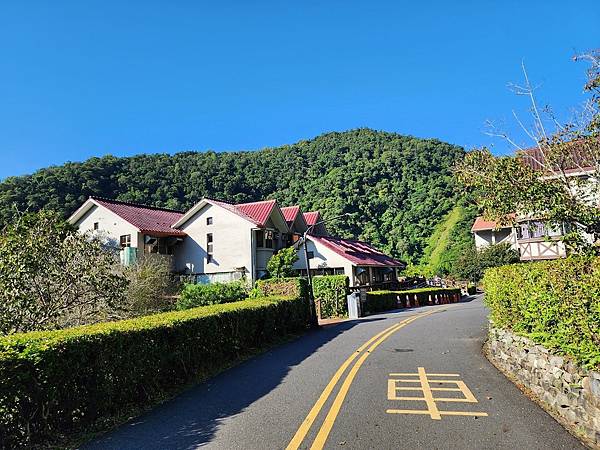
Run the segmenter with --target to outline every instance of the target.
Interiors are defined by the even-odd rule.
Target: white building
[[[493,221],[487,221],[482,217],[477,217],[471,229],[474,235],[476,248],[481,249],[492,244],[509,243],[511,247],[519,252],[521,260],[542,260],[562,258],[567,256],[567,250],[561,239],[568,231],[567,224],[551,225],[537,219],[516,214],[512,214],[510,218],[512,225],[501,225]],[[597,181],[594,177],[596,169],[586,161],[585,156],[575,148],[571,158],[561,170],[556,169],[550,170],[546,166],[543,152],[538,147],[523,152],[521,156],[523,163],[540,173],[540,179],[550,179],[562,176],[577,179],[577,196],[581,201],[591,205],[599,205],[599,199],[597,193]],[[586,235],[584,237],[592,241],[594,236]]]
[[[386,255],[364,242],[329,237],[319,212],[302,213],[298,206],[280,208],[275,200],[236,204],[205,198],[186,212],[176,211],[94,197],[90,197],[68,220],[83,232],[95,232],[105,237],[109,245],[120,249],[122,261],[126,263],[147,252],[170,255],[174,272],[195,278],[198,282],[227,281],[244,278],[253,282],[266,275],[267,260],[278,250],[293,245],[310,228],[307,246],[312,274],[345,274],[349,276],[351,285],[367,285],[395,281],[399,269],[403,269],[406,264]],[[305,260],[301,251],[300,258],[295,267],[298,271],[306,273]]]

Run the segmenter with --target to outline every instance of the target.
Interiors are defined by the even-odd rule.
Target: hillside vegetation
[[[295,144],[249,152],[184,152],[171,155],[165,154],[141,155],[123,158],[107,156],[40,170],[31,175],[8,178],[0,183],[0,223],[5,224],[11,220],[17,210],[54,209],[67,218],[90,194],[122,200],[185,210],[205,196],[238,202],[275,198],[285,205],[300,204],[304,210],[320,209],[327,218],[349,212],[353,215],[327,225],[331,231],[344,237],[358,237],[369,241],[384,250],[415,264],[423,263],[424,251],[434,230],[458,203],[460,198],[451,171],[453,164],[465,154],[462,148],[433,139],[422,139],[366,129],[358,129],[345,132],[333,132]],[[456,225],[458,212],[450,216],[450,225]],[[440,239],[447,239],[452,230],[441,232]],[[440,258],[435,252],[430,252],[432,257]]]

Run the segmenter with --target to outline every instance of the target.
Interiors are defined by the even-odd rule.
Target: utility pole
[[[307,228],[302,237],[302,244],[304,247],[304,256],[307,273],[307,277],[309,296],[309,301],[311,310],[311,314],[314,326],[318,326],[318,319],[316,311],[316,306],[313,289],[312,278],[310,271],[310,260],[308,254],[307,244],[307,240],[308,236],[313,229],[318,225],[344,217],[350,215],[350,213],[345,213],[345,214],[321,221],[314,224]]]

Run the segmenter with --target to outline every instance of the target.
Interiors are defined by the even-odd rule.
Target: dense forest
[[[164,154],[141,155],[123,158],[107,156],[40,170],[31,175],[7,178],[0,183],[0,223],[7,224],[18,210],[55,209],[67,218],[90,194],[127,201],[185,210],[205,196],[236,202],[275,198],[284,205],[300,204],[304,210],[320,209],[327,218],[349,212],[349,217],[326,225],[333,233],[346,237],[358,237],[369,241],[384,250],[413,264],[446,264],[441,254],[456,242],[464,241],[472,214],[461,206],[462,196],[455,184],[451,167],[465,154],[462,148],[433,139],[423,139],[367,129],[358,129],[345,132],[334,132],[290,145],[256,151],[232,152],[183,152],[172,155]]]

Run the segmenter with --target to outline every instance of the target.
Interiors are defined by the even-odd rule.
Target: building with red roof
[[[329,236],[322,217],[318,211],[303,213],[299,206],[280,207],[275,200],[234,204],[220,200],[205,198],[185,212],[96,197],[90,197],[68,220],[83,232],[99,233],[107,244],[120,249],[124,262],[128,262],[145,253],[171,255],[174,271],[196,277],[198,282],[227,281],[244,278],[253,281],[266,275],[267,261],[278,250],[302,242],[301,237],[306,233],[310,267],[313,274],[347,274],[352,285],[369,284],[395,280],[399,269],[405,268],[405,264],[387,255],[365,242]],[[306,273],[305,259],[301,257],[296,265],[298,271]]]

